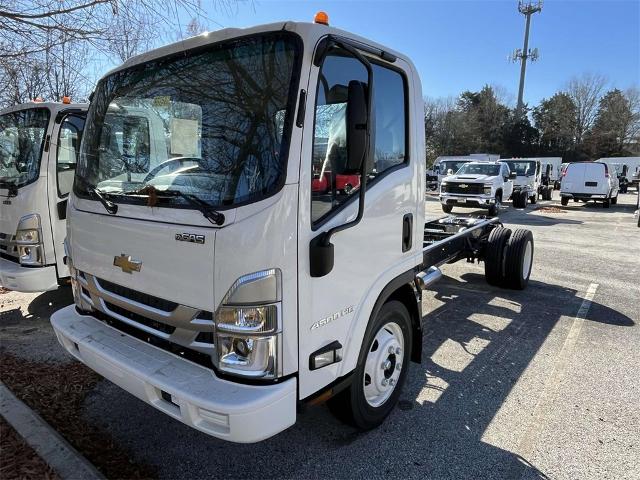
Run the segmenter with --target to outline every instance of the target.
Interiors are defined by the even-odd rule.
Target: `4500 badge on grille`
[[[205,242],[205,235],[200,235],[188,233],[176,233],[175,238],[175,240],[179,241],[183,241],[200,244],[204,244]]]

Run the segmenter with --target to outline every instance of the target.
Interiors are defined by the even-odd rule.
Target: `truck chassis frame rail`
[[[433,283],[425,280],[434,278],[437,267],[464,259],[471,263],[476,260],[485,262],[485,276],[489,284],[501,287],[521,290],[525,288],[530,277],[533,260],[533,236],[529,230],[520,229],[512,231],[501,224],[498,218],[483,218],[448,216],[425,223],[424,231],[422,275],[416,282],[423,288],[425,284]]]

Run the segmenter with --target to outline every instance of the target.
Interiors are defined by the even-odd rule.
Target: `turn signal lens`
[[[314,23],[326,25],[328,26],[329,24],[329,18],[327,13],[323,11],[320,11],[315,14],[314,19]]]
[[[62,99],[62,103],[65,104],[70,104],[71,102],[71,97],[67,96],[63,96]]]

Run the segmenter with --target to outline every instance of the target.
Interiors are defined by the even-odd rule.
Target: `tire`
[[[603,202],[603,208],[610,208],[610,204],[611,202],[609,198],[606,198]]]
[[[542,197],[546,200],[552,200],[553,190],[554,189],[550,186],[547,186],[545,189],[544,197]]]
[[[341,420],[363,430],[369,430],[380,425],[394,408],[397,402],[407,375],[411,352],[413,330],[409,312],[403,303],[394,300],[385,304],[367,328],[352,382],[348,388],[329,400],[328,405],[331,412]]]
[[[501,286],[504,281],[504,256],[505,250],[508,240],[512,233],[510,229],[502,227],[495,227],[490,233],[488,238],[484,256],[485,270],[485,279],[490,285]]]
[[[504,258],[504,268],[505,276],[503,286],[510,289],[519,290],[523,290],[527,286],[531,273],[533,262],[534,244],[532,231],[522,229],[517,229],[511,235],[507,243]]]
[[[529,202],[532,204],[536,204],[537,202],[538,196],[537,194],[533,194],[535,195],[529,197]]]
[[[521,205],[521,200],[519,192],[514,192],[512,195],[512,204],[514,208],[522,208]]]
[[[451,213],[453,208],[453,206],[451,205],[444,205],[443,203],[442,208],[443,212],[446,213]]]
[[[561,200],[561,205],[563,206],[567,206],[568,204],[569,198],[567,197],[562,197]]]
[[[495,202],[494,204],[489,206],[488,213],[489,216],[493,217],[498,216],[501,204],[501,195],[497,192],[495,198]]]
[[[616,205],[618,200],[618,195],[615,196],[617,197],[612,197],[611,199],[611,203],[612,205]]]

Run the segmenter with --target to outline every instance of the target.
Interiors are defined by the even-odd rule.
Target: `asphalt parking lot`
[[[108,433],[135,463],[151,466],[160,478],[320,478],[539,478],[640,479],[640,266],[640,231],[633,217],[635,194],[621,195],[619,204],[608,209],[574,202],[561,208],[557,199],[520,210],[504,207],[499,216],[508,227],[532,229],[535,240],[534,268],[527,291],[500,290],[485,284],[482,265],[461,262],[441,268],[446,277],[424,295],[423,365],[413,364],[399,406],[381,428],[362,434],[336,421],[324,406],[312,408],[299,416],[295,426],[271,439],[255,445],[236,445],[217,440],[184,426],[103,380],[86,398],[79,415]],[[72,301],[69,290],[40,294],[0,293],[1,350],[26,361],[59,362],[59,369],[67,369],[71,361],[57,344],[47,319],[52,312]],[[430,196],[425,205],[429,217],[441,216],[440,204]],[[454,210],[454,213],[483,214],[472,210]]]

